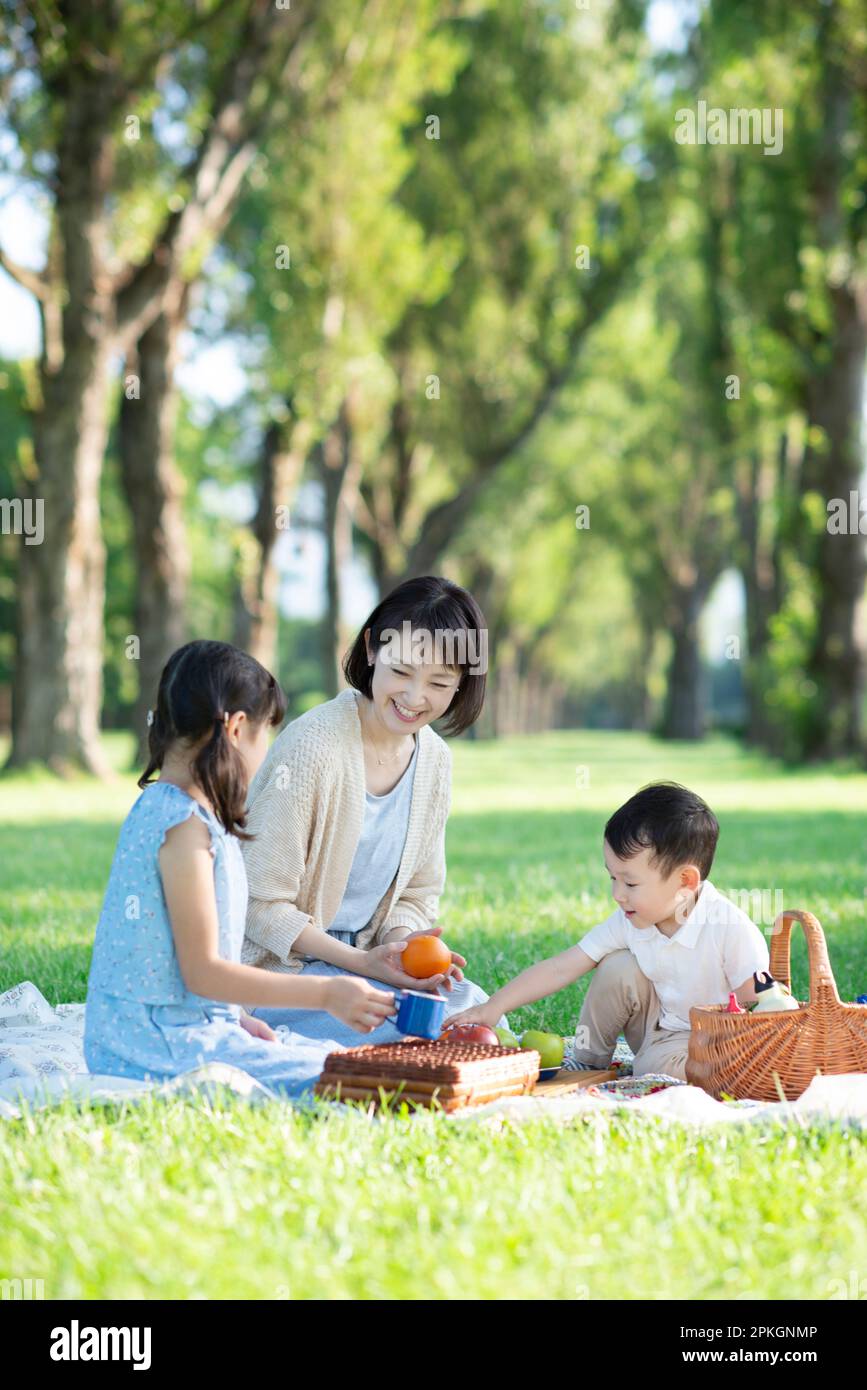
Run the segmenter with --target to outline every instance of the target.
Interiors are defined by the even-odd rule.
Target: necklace
[[[386,758],[380,757],[375,744],[365,732],[362,725],[362,736],[363,740],[371,749],[380,767],[394,761],[403,754],[403,749],[399,748],[397,752],[390,757]]]
[[[402,755],[403,749],[399,749],[396,753],[389,758],[380,757],[375,746],[369,738],[363,739],[372,750],[379,766],[392,762]]]

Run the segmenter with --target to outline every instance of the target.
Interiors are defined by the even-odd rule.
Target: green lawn
[[[93,1111],[68,1105],[0,1125],[0,1277],[43,1278],[46,1297],[445,1298],[821,1298],[865,1269],[867,1139],[838,1127],[819,1132],[763,1130],[700,1134],[653,1127],[633,1117],[594,1117],[561,1129],[546,1121],[495,1131],[430,1115],[376,1122],[342,1112],[301,1115],[278,1103],[253,1111],[227,1097],[219,1103],[152,1102]],[[572,732],[486,744],[457,744],[443,924],[449,941],[468,958],[470,976],[490,990],[530,961],[566,945],[612,909],[600,855],[605,816],[642,783],[661,776],[679,779],[702,793],[720,817],[723,831],[712,880],[723,890],[751,890],[815,912],[825,927],[842,998],[867,991],[867,944],[864,939],[866,775],[845,769],[790,773],[717,739],[699,747],[657,744],[642,735]],[[84,999],[93,930],[120,821],[137,793],[133,778],[123,773],[112,786],[35,776],[0,781],[0,990],[29,977],[52,1002]],[[585,985],[512,1015],[514,1025],[567,1033],[574,1025]],[[793,959],[795,992],[806,990],[806,953],[796,938]],[[124,738],[108,741],[118,769],[128,753]]]

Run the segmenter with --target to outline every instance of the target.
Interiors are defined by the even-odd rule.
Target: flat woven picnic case
[[[378,1106],[385,1100],[406,1101],[416,1105],[450,1111],[480,1104],[504,1096],[529,1093],[539,1076],[540,1054],[532,1049],[512,1049],[471,1042],[432,1042],[421,1038],[403,1042],[364,1046],[328,1054],[323,1072],[314,1088],[317,1095],[333,1099],[362,1100]]]
[[[867,1006],[841,1002],[830,963],[824,933],[816,917],[806,911],[787,911],[776,918],[770,953],[770,973],[790,987],[790,938],[793,921],[800,921],[807,940],[810,978],[810,999],[795,1011],[731,1014],[723,1004],[690,1008],[690,1035],[685,1078],[717,1098],[724,1093],[738,1099],[774,1100],[798,1098],[817,1074],[841,1074],[867,1071]]]

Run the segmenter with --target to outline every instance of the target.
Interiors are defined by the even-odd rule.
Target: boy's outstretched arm
[[[450,1016],[447,1021],[448,1028],[455,1023],[483,1023],[493,1028],[502,1014],[551,995],[573,983],[596,966],[596,961],[576,945],[552,957],[532,965],[494,993],[487,1002]]]

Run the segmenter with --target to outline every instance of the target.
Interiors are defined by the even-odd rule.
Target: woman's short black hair
[[[371,649],[375,651],[393,640],[392,634],[407,632],[431,634],[440,664],[461,671],[460,683],[444,717],[443,732],[459,735],[474,723],[483,709],[487,666],[487,626],[483,613],[469,592],[444,577],[425,576],[406,580],[389,593],[369,615],[344,659],[343,668],[347,683],[371,698],[372,670],[367,653],[365,633],[369,628]]]
[[[653,851],[653,862],[665,877],[684,864],[697,864],[703,880],[708,877],[713,861],[719,834],[719,825],[716,817],[700,796],[673,781],[646,785],[614,813],[605,826],[604,837],[618,859],[629,859],[646,847]]]

